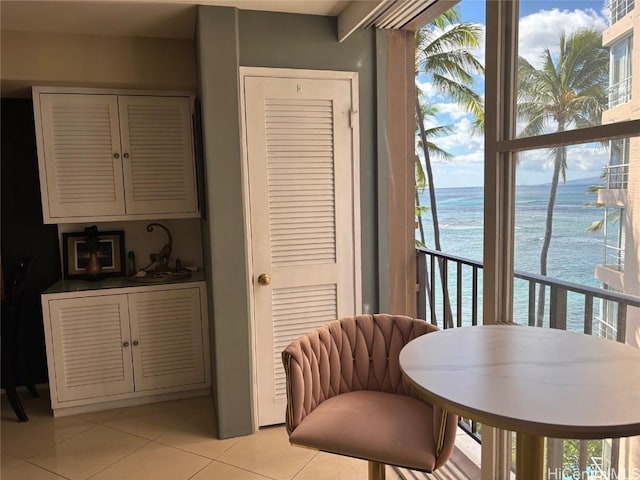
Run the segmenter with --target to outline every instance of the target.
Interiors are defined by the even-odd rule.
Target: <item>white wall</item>
[[[169,219],[143,221],[101,222],[94,222],[83,224],[58,224],[58,230],[61,250],[63,248],[62,233],[73,232],[82,232],[86,226],[96,225],[99,231],[124,231],[125,243],[125,262],[128,251],[134,251],[137,270],[146,266],[150,263],[149,257],[150,253],[158,253],[168,241],[166,233],[160,228],[155,227],[151,233],[146,230],[146,226],[150,223],[160,223],[168,228],[173,238],[173,243],[170,266],[174,266],[175,259],[179,258],[184,266],[196,266],[202,270],[203,261],[200,219]]]
[[[1,33],[1,68],[3,96],[29,96],[29,87],[34,85],[55,86],[110,87],[119,88],[196,91],[195,49],[193,40],[150,38],[121,37],[9,31],[4,29]]]

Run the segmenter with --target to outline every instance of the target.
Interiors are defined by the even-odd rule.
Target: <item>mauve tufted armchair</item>
[[[419,399],[402,376],[398,359],[400,351],[410,340],[438,329],[424,321],[402,316],[376,314],[358,316],[334,321],[292,342],[282,353],[287,382],[287,400],[286,425],[291,443],[332,453],[369,460],[369,480],[383,480],[385,476],[385,464],[399,466],[427,472],[435,470],[447,460],[453,449],[456,431],[457,417]]]

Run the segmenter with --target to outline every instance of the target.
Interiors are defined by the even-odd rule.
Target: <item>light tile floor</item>
[[[254,435],[224,440],[214,438],[214,418],[211,398],[204,397],[56,418],[51,417],[48,392],[44,390],[40,399],[33,399],[24,391],[20,395],[30,420],[26,423],[18,423],[3,394],[2,399],[0,477],[5,480],[270,480],[367,480],[367,462],[290,446],[283,427],[264,428]],[[396,480],[401,478],[387,466],[387,480]]]

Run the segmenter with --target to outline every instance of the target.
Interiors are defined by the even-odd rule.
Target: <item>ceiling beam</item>
[[[369,19],[373,17],[383,6],[387,2],[384,0],[361,0],[359,1],[351,1],[348,5],[338,17],[338,41],[342,42]]]
[[[438,16],[442,14],[457,4],[460,0],[435,0],[430,6],[404,26],[402,30],[416,31]]]

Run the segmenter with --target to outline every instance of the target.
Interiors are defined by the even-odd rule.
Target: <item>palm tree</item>
[[[417,147],[427,154],[429,159],[434,158],[438,158],[444,160],[450,160],[453,156],[429,139],[433,139],[441,135],[447,134],[452,132],[452,125],[439,125],[426,128],[424,125],[427,118],[433,119],[439,112],[436,106],[427,99],[424,99],[424,95],[418,91],[417,100],[419,103],[416,119],[416,129],[419,136]],[[419,238],[416,242],[417,246],[423,247],[427,246],[424,230],[423,218],[423,214],[429,211],[429,207],[421,204],[421,196],[429,186],[429,182],[427,179],[427,171],[417,155],[416,157],[416,176],[415,180],[416,184],[415,194],[416,214],[420,234]],[[437,213],[435,223],[437,225]],[[422,129],[418,128],[422,124]]]
[[[484,109],[481,97],[472,90],[474,73],[484,74],[484,67],[473,55],[471,50],[480,46],[481,29],[478,25],[460,22],[458,11],[454,7],[436,18],[416,33],[416,76],[421,73],[428,76],[436,91],[459,104],[474,116],[476,126],[481,127],[484,117]],[[416,170],[417,186],[422,185],[428,187],[434,236],[434,248],[442,252],[431,161],[432,154],[436,151],[434,142],[429,142],[428,136],[437,132],[427,130],[424,123],[426,110],[421,98],[419,86],[416,84],[416,115],[420,140],[418,144],[422,151],[425,164],[424,170],[418,156],[416,160]],[[440,260],[439,266],[446,312],[444,323],[446,327],[451,326],[452,318],[444,265]],[[419,217],[423,244],[425,243],[421,217]],[[423,212],[417,202],[417,211]],[[415,197],[419,203],[419,194]]]
[[[481,29],[477,24],[461,23],[457,9],[453,8],[444,13],[416,32],[416,76],[422,72],[429,77],[436,91],[458,103],[474,116],[478,125],[484,117],[484,110],[481,97],[473,89],[473,73],[484,74],[484,67],[473,55],[471,50],[480,46]],[[425,163],[425,170],[430,199],[430,207],[434,229],[434,244],[436,250],[441,250],[437,211],[428,136],[424,123],[425,115],[424,103],[419,92],[416,98],[416,113],[420,140],[419,145],[422,150]],[[422,168],[421,164],[416,166],[419,172]],[[417,93],[421,90],[417,87]]]
[[[580,128],[599,124],[607,102],[606,87],[608,76],[609,55],[606,49],[602,47],[602,34],[594,29],[580,29],[568,36],[561,34],[559,42],[559,53],[555,57],[546,47],[541,54],[542,65],[540,69],[534,67],[522,57],[519,58],[518,73],[518,117],[526,122],[520,136],[534,136],[548,132],[555,127],[555,131],[561,132],[568,128]],[[547,275],[547,259],[552,235],[553,213],[560,175],[566,182],[566,146],[551,149],[554,167],[546,213],[545,233],[540,256],[540,275]],[[537,323],[540,327],[544,315],[545,287],[541,285],[538,301]]]

